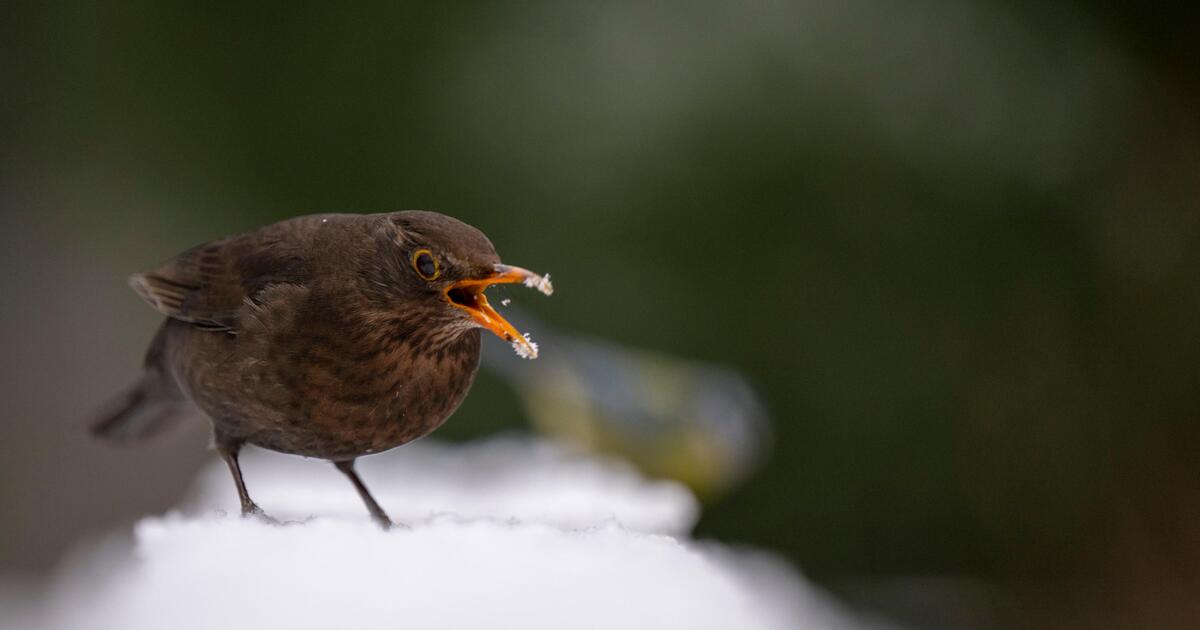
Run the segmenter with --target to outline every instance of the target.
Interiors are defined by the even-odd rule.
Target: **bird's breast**
[[[322,325],[323,319],[297,317],[307,325],[273,326],[268,320],[262,328],[235,335],[202,331],[178,321],[172,327],[172,367],[184,391],[212,420],[218,434],[280,452],[336,460],[387,450],[428,434],[442,424],[462,402],[472,384],[479,365],[480,337],[478,329],[441,329],[396,321],[354,326]]]
[[[365,335],[354,344],[352,338],[311,345],[295,362],[300,373],[288,387],[298,406],[292,414],[310,428],[305,432],[320,436],[318,442],[337,445],[337,456],[383,451],[424,436],[442,424],[463,401],[473,381],[479,365],[480,336],[477,330],[447,332],[442,336],[431,333],[388,338],[377,335]]]

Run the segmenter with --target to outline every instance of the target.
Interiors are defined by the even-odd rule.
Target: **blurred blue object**
[[[595,339],[586,339],[545,325],[524,312],[511,309],[519,330],[533,330],[533,338],[545,350],[537,361],[525,361],[500,344],[484,344],[483,365],[516,389],[534,426],[541,432],[591,451],[614,455],[627,459],[647,474],[682,481],[703,499],[714,499],[735,486],[757,467],[766,453],[770,435],[768,418],[761,398],[743,375],[730,367],[688,360]]]

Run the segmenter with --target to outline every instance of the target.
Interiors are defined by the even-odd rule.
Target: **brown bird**
[[[167,318],[147,350],[142,378],[100,413],[92,432],[113,441],[137,441],[162,432],[197,407],[211,420],[214,446],[230,469],[245,515],[266,516],[247,493],[238,462],[239,449],[246,443],[285,453],[330,460],[351,481],[373,517],[384,528],[393,524],[354,471],[355,458],[391,449],[431,433],[449,417],[466,396],[479,366],[481,327],[510,342],[521,356],[536,357],[536,347],[493,309],[482,292],[492,284],[522,282],[550,295],[549,278],[501,262],[490,240],[476,228],[435,212],[410,211],[373,215],[327,214],[294,218],[190,249],[151,271],[130,277],[131,288]]]

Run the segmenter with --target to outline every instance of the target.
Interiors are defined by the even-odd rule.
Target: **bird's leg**
[[[354,469],[354,459],[333,462],[337,469],[347,476],[352,483],[368,509],[372,517],[380,527],[386,530],[396,525],[390,519],[372,496]]]
[[[238,460],[238,455],[241,447],[241,443],[218,443],[215,448],[227,465],[233,477],[238,493],[241,504],[242,517],[255,516],[268,522],[277,523],[274,519],[267,515],[250,497],[244,483]]]

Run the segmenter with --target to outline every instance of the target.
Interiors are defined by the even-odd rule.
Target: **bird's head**
[[[409,302],[418,302],[439,319],[456,326],[484,328],[513,345],[518,354],[527,358],[537,358],[537,347],[499,314],[488,302],[483,290],[492,285],[507,283],[522,283],[547,295],[553,293],[549,278],[519,267],[503,264],[490,241],[481,231],[454,218],[434,212],[420,211],[403,211],[387,215],[386,245],[392,259],[390,285]]]

